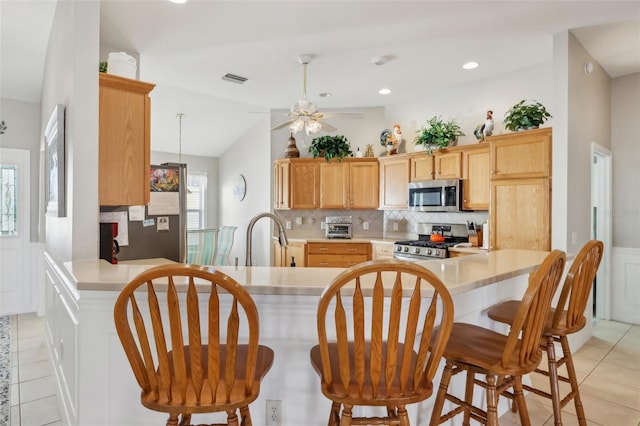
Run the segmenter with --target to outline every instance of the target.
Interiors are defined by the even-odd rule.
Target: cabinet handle
[[[352,252],[357,250],[354,248],[347,248],[347,250]]]
[[[494,170],[492,170],[491,173],[493,175],[498,174],[498,171]]]
[[[348,262],[347,265],[352,266],[356,265],[356,262]]]
[[[326,251],[329,249],[326,247],[320,247],[319,250],[322,251]]]
[[[328,262],[324,261],[319,263],[321,265],[328,265]]]

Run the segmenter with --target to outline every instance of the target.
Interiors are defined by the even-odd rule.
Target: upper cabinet
[[[276,160],[274,168],[274,209],[315,209],[319,208],[320,169],[320,165],[318,161],[314,159],[283,159]]]
[[[489,144],[485,143],[481,144],[466,146],[462,153],[463,167],[463,175],[462,190],[463,196],[462,205],[464,210],[488,210],[490,197],[490,155]]]
[[[434,159],[433,155],[430,155],[425,152],[425,153],[412,154],[410,158],[410,181],[413,182],[427,180],[432,180],[434,177]]]
[[[552,132],[551,128],[538,129],[489,137],[491,153],[491,171],[492,179],[533,178],[551,176],[551,144]]]
[[[434,153],[434,157],[435,179],[443,180],[456,179],[462,178],[462,151],[455,151],[449,152],[449,150],[439,150]]]
[[[379,167],[377,159],[345,159],[341,161],[330,161],[320,160],[320,208],[327,209],[378,209],[378,193],[379,189],[378,178]]]
[[[406,156],[397,156],[392,156],[383,157],[379,158],[380,170],[380,209],[399,210],[406,210],[408,206],[408,185],[410,178],[411,166],[413,159]]]
[[[149,93],[156,85],[104,73],[99,73],[99,161],[98,165],[99,181],[99,204],[103,206],[136,205],[145,205],[149,203],[150,191],[150,103]]]

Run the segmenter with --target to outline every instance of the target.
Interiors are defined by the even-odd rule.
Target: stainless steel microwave
[[[408,209],[411,211],[436,212],[449,212],[462,210],[461,180],[430,180],[426,181],[412,182],[409,185],[409,205]]]

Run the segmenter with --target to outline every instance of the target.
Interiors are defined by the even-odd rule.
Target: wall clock
[[[236,176],[236,177],[233,183],[232,192],[233,197],[240,201],[244,200],[246,193],[246,182],[244,176],[240,174]]]

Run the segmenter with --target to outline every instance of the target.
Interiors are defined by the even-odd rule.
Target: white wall
[[[613,246],[618,247],[633,248],[640,249],[640,198],[637,194],[640,181],[640,140],[638,128],[638,120],[640,116],[640,73],[612,79],[611,140],[611,149],[613,153],[613,226]]]
[[[218,206],[219,226],[237,226],[234,242],[229,258],[230,264],[234,264],[236,256],[240,265],[244,265],[246,260],[245,252],[246,246],[245,242],[247,226],[253,216],[260,213],[271,211],[271,175],[272,163],[270,155],[269,120],[266,116],[261,122],[256,125],[222,155],[219,160],[219,189]],[[254,228],[252,249],[253,255],[253,265],[260,266],[270,266],[270,246],[271,224],[269,219],[261,219]],[[246,181],[246,195],[244,200],[240,201],[232,196],[233,183],[238,174],[242,174]]]
[[[98,74],[96,70],[98,62],[100,2],[58,2],[46,56],[41,107],[41,119],[40,133],[42,134],[48,118],[55,105],[59,103],[66,105],[65,127],[66,131],[66,169],[67,216],[62,218],[46,216],[46,251],[58,262],[83,259],[96,259],[98,252],[98,196],[97,192],[98,146]]]
[[[218,175],[218,158],[186,155],[182,154],[182,163],[187,164],[187,169],[188,173],[203,173],[207,175],[207,203],[205,207],[205,212],[206,228],[214,228],[218,227],[218,190],[219,186]],[[179,154],[155,151],[151,151],[151,164],[157,165],[167,162],[179,162]]]
[[[40,171],[40,146],[42,137],[39,131],[40,127],[40,105],[35,103],[21,101],[4,98],[0,98],[0,116],[7,126],[7,130],[0,137],[0,147],[29,150],[30,156],[30,214],[30,241],[39,241],[38,226],[39,195],[38,186]]]

